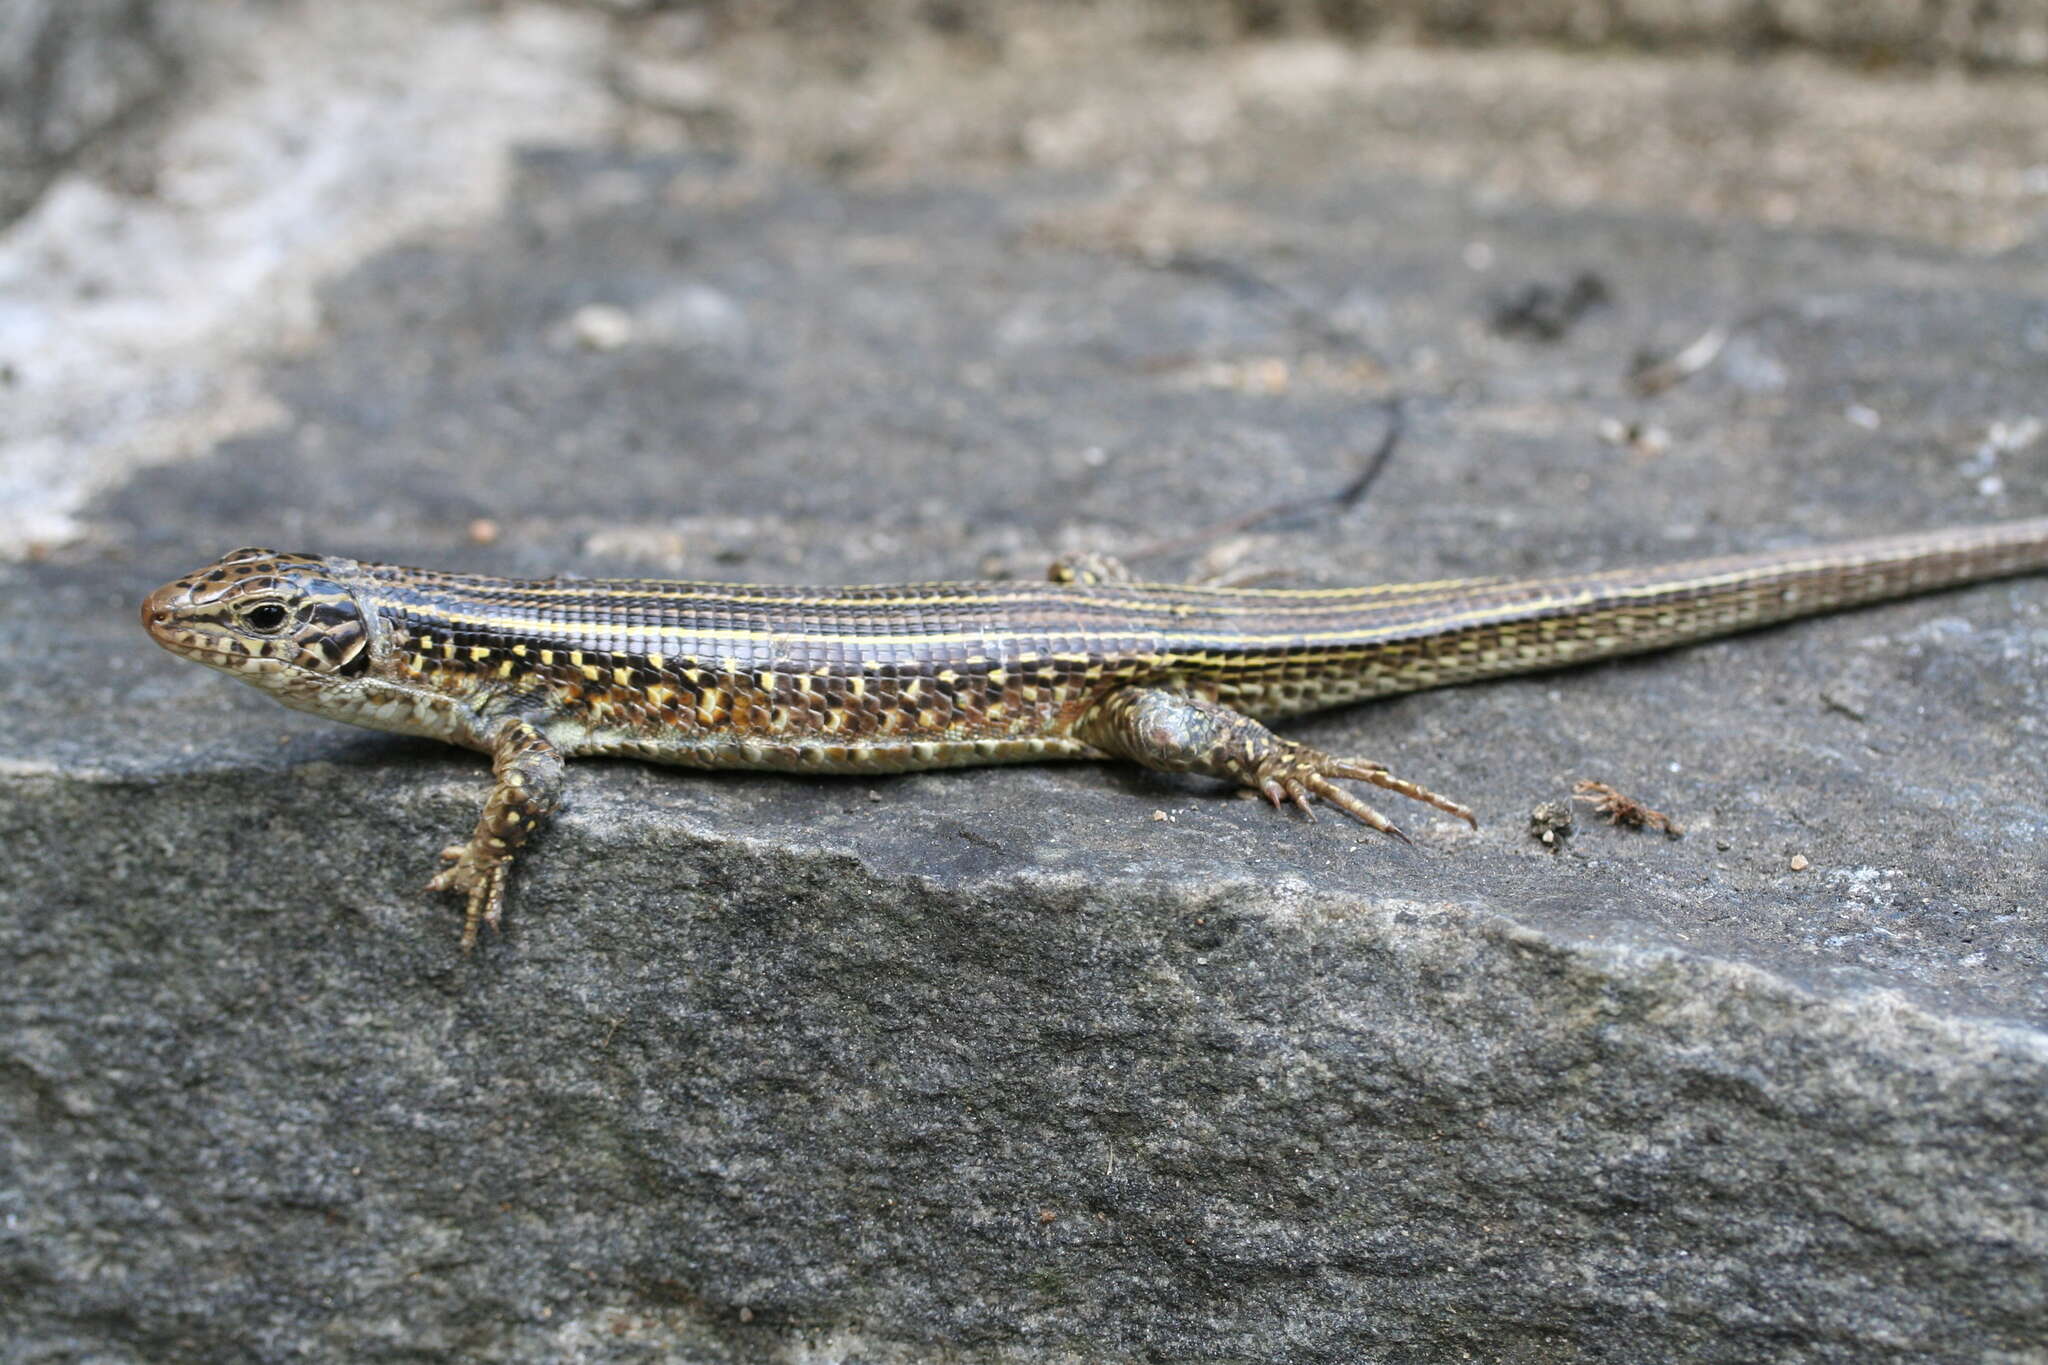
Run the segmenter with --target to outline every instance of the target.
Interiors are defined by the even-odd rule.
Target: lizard
[[[1344,783],[1383,789],[1477,825],[1472,811],[1366,758],[1336,756],[1274,733],[1268,722],[1381,696],[1622,656],[1964,583],[2048,569],[2048,517],[1638,568],[1346,587],[1248,588],[1137,582],[1110,557],[1080,555],[1055,563],[1050,579],[815,587],[634,579],[503,579],[248,547],[157,589],[141,604],[141,623],[160,646],[261,688],[287,707],[383,731],[430,737],[489,753],[495,780],[472,836],[446,848],[428,888],[464,897],[463,950],[502,924],[509,874],[520,851],[560,802],[566,758],[605,754],[688,766],[814,773],[880,773],[1054,759],[1125,759],[1159,771],[1220,777],[1313,819],[1317,799],[1394,839],[1408,836]]]

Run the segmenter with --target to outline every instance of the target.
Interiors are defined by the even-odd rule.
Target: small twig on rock
[[[1324,309],[1263,275],[1244,262],[1226,257],[1181,249],[1153,256],[1147,262],[1157,268],[1189,276],[1214,280],[1239,297],[1275,306],[1290,325],[1325,347],[1358,353],[1383,369],[1388,367],[1358,332],[1335,322]]]
[[[1575,799],[1591,805],[1612,824],[1633,829],[1652,828],[1672,839],[1682,838],[1684,831],[1666,816],[1607,784],[1589,779],[1577,782],[1574,787]]]
[[[1382,404],[1388,416],[1388,427],[1358,474],[1336,492],[1294,499],[1255,509],[1178,537],[1153,542],[1124,556],[1134,560],[1184,552],[1275,519],[1331,509],[1341,512],[1358,505],[1383,471],[1405,433],[1406,416],[1398,396]]]
[[[1731,328],[1716,324],[1676,354],[1660,360],[1647,356],[1639,356],[1630,376],[1631,385],[1639,395],[1648,396],[1660,393],[1708,368],[1719,355],[1731,336]]]

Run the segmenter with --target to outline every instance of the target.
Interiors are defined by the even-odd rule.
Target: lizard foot
[[[1278,809],[1290,804],[1313,820],[1312,798],[1320,798],[1373,829],[1408,843],[1407,836],[1383,815],[1338,782],[1360,781],[1432,806],[1477,826],[1472,811],[1411,781],[1394,776],[1384,764],[1364,759],[1340,758],[1277,735],[1255,719],[1211,701],[1160,688],[1128,687],[1109,695],[1086,720],[1084,733],[1095,746],[1160,771],[1198,773],[1232,781],[1264,795]]]
[[[425,888],[430,892],[453,892],[466,897],[465,918],[460,947],[466,952],[474,950],[481,926],[488,925],[494,932],[500,930],[512,858],[506,851],[476,847],[477,840],[468,843],[451,845],[443,849],[440,856],[449,865],[430,879]]]
[[[1312,822],[1316,818],[1310,797],[1320,798],[1370,828],[1407,843],[1410,838],[1378,810],[1338,784],[1338,780],[1361,781],[1423,803],[1457,817],[1476,827],[1476,819],[1469,808],[1407,780],[1394,776],[1386,765],[1370,760],[1336,757],[1297,742],[1274,737],[1274,745],[1260,756],[1245,785],[1260,791],[1277,810],[1291,804]]]

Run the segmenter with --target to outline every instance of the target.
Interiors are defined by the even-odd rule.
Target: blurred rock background
[[[871,185],[933,172],[1108,171],[1127,185],[1131,206],[1115,229],[1140,242],[1171,196],[1251,168],[1319,174],[1384,171],[1468,186],[1472,194],[1573,207],[1655,207],[1697,219],[1875,230],[1986,251],[2025,241],[2048,203],[2047,101],[2031,74],[2048,62],[2048,4],[1657,3],[1652,0],[1523,4],[1262,0],[690,4],[643,0],[553,4],[362,0],[345,6],[277,0],[6,0],[0,13],[0,375],[0,555],[17,556],[80,536],[79,507],[127,469],[188,453],[267,415],[251,364],[317,329],[316,286],[390,242],[475,220],[502,199],[510,149],[549,144],[718,153]]]

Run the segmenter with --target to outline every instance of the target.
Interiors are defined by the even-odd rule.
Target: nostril
[[[169,607],[163,600],[161,592],[150,596],[142,603],[141,618],[145,627],[160,627],[168,624],[173,616]]]

